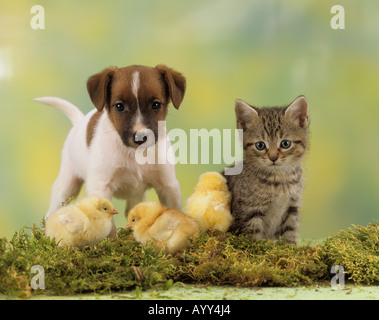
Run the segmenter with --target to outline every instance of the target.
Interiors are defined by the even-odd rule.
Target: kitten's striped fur
[[[237,127],[243,130],[243,142],[244,152],[243,171],[237,176],[226,176],[229,189],[232,194],[231,211],[234,218],[230,231],[237,232],[245,232],[253,234],[256,239],[277,239],[281,236],[289,243],[295,243],[298,235],[299,219],[299,208],[301,201],[303,186],[303,176],[301,163],[307,147],[309,122],[308,105],[306,98],[301,96],[287,107],[275,107],[258,109],[250,106],[241,100],[237,100],[236,109]],[[263,141],[265,148],[259,151]],[[289,142],[290,146],[286,148]]]

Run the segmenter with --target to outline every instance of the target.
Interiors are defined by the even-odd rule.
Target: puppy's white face
[[[154,144],[158,138],[158,122],[162,121],[166,118],[168,105],[171,101],[177,109],[181,103],[184,96],[186,83],[184,77],[179,73],[165,66],[160,65],[154,68],[143,66],[132,66],[119,69],[114,67],[106,69],[100,73],[93,76],[89,79],[87,85],[88,91],[92,101],[100,112],[105,107],[110,119],[125,145],[129,147],[136,148],[147,140],[147,132],[154,132]]]

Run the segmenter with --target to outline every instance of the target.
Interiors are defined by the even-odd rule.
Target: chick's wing
[[[90,223],[89,219],[88,218],[80,209],[76,207],[72,207],[72,208],[59,216],[59,219],[62,223],[71,233],[75,234],[79,234],[83,233],[87,230]]]
[[[180,222],[175,216],[167,212],[158,217],[154,223],[151,227],[149,232],[151,237],[159,241],[167,241],[171,236]]]

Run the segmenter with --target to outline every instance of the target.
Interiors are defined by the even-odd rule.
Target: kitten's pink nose
[[[278,155],[276,154],[274,155],[269,155],[269,159],[274,163],[278,158]]]

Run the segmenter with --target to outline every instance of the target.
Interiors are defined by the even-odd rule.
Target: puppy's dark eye
[[[291,141],[287,140],[283,140],[281,143],[281,147],[284,149],[288,149],[291,145]]]
[[[156,101],[155,100],[152,104],[152,109],[155,111],[157,111],[161,108],[162,104],[160,102]]]
[[[265,149],[266,147],[265,143],[261,141],[260,141],[256,143],[255,142],[255,146],[257,150],[261,151]]]
[[[117,112],[123,112],[125,109],[125,107],[123,103],[117,103],[116,105],[115,103],[115,108]]]

